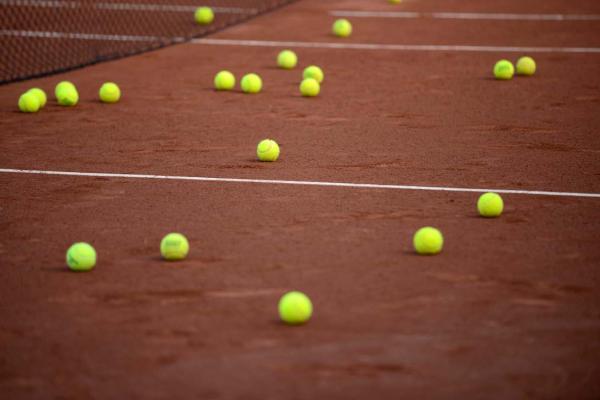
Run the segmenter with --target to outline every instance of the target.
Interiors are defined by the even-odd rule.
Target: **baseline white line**
[[[600,48],[572,47],[531,47],[497,46],[455,45],[412,45],[390,44],[344,43],[320,42],[280,41],[245,40],[203,38],[190,41],[194,44],[215,45],[242,46],[269,47],[290,47],[303,48],[336,49],[371,50],[417,51],[467,52],[505,52],[528,53],[600,53]]]
[[[475,193],[492,192],[507,194],[515,194],[549,196],[573,197],[586,198],[600,198],[600,193],[559,192],[534,190],[498,189],[484,188],[472,188],[429,186],[407,185],[379,184],[315,181],[276,180],[264,179],[232,178],[212,177],[135,174],[113,173],[57,171],[45,170],[35,170],[13,169],[4,168],[6,169],[0,169],[0,173],[13,174],[26,174],[43,175],[110,178],[164,180],[239,183],[271,184],[328,187],[337,187],[361,189],[376,189],[399,190],[454,192],[471,192]]]
[[[122,41],[145,42],[168,41],[181,42],[185,41],[185,38],[179,37],[162,37],[146,36],[124,35],[112,35],[104,34],[82,33],[58,32],[30,31],[6,30],[0,30],[0,36],[8,36],[21,37],[38,38],[61,39],[95,40],[102,41]]]
[[[67,8],[71,9],[80,8],[92,8],[108,10],[146,11],[177,12],[192,13],[200,6],[186,5],[152,4],[140,3],[117,3],[99,2],[91,4],[74,1],[32,0],[0,0],[0,5],[7,6],[41,7],[44,8]],[[211,7],[215,13],[252,14],[259,11],[253,8],[219,7]]]
[[[445,19],[482,20],[508,20],[513,21],[517,20],[528,21],[600,21],[600,15],[592,14],[523,14],[501,13],[468,13],[446,12],[433,12],[429,13],[413,12],[398,12],[376,11],[351,11],[341,10],[339,11],[331,11],[330,15],[338,17],[375,18],[396,18],[411,19],[422,18]]]

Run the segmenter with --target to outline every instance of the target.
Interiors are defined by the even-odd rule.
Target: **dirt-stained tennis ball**
[[[244,75],[242,79],[240,84],[243,92],[252,94],[259,93],[262,88],[262,79],[258,75],[254,73]]]
[[[214,80],[214,85],[216,90],[225,91],[232,90],[235,86],[236,81],[235,77],[231,72],[226,70],[222,70],[215,75]]]
[[[323,82],[324,78],[324,74],[321,68],[317,66],[313,65],[306,67],[303,72],[303,77],[304,79],[311,78],[315,79],[320,84]]]
[[[18,106],[20,111],[26,113],[33,113],[37,112],[41,108],[39,99],[35,94],[30,92],[27,92],[22,94],[19,98],[18,102]]]
[[[309,297],[303,293],[298,291],[291,291],[282,296],[279,302],[278,307],[279,315],[282,321],[290,325],[299,325],[308,322],[312,315],[313,309],[312,303]]]
[[[118,85],[112,82],[105,82],[101,87],[99,91],[99,97],[102,102],[107,103],[114,103],[118,102],[121,96],[121,91]]]
[[[47,96],[45,92],[42,89],[38,88],[32,88],[27,91],[27,93],[31,93],[35,95],[38,99],[40,104],[40,109],[44,107],[46,105],[47,101]]]
[[[438,229],[431,227],[423,227],[418,230],[415,234],[413,238],[413,244],[415,249],[418,254],[427,255],[439,254],[442,250],[444,241],[442,233]]]
[[[282,50],[278,55],[277,60],[277,64],[279,68],[286,69],[293,69],[297,64],[298,60],[297,56],[293,51],[289,50]]]
[[[387,1],[391,4],[399,4],[403,1],[401,0],[389,0]]]
[[[82,272],[91,270],[95,267],[97,258],[96,251],[90,244],[83,242],[74,243],[67,251],[66,256],[66,262],[69,268],[73,271]]]
[[[168,233],[162,240],[160,245],[160,249],[162,257],[166,260],[171,261],[181,260],[185,259],[188,254],[189,250],[189,244],[187,238],[183,234],[179,233]]]
[[[214,14],[213,10],[209,7],[200,7],[195,10],[195,20],[197,24],[202,25],[207,25],[213,22],[214,18]]]
[[[500,195],[496,193],[488,192],[480,196],[477,203],[477,208],[481,216],[491,218],[497,217],[501,215],[503,211],[504,205],[503,199]]]
[[[280,149],[278,144],[273,140],[269,139],[265,139],[260,141],[257,147],[257,156],[260,161],[269,162],[273,162],[277,160],[280,154]]]
[[[536,63],[532,57],[525,56],[518,59],[516,66],[516,71],[517,75],[528,76],[533,76],[536,71]]]
[[[504,59],[497,62],[494,67],[493,72],[495,78],[499,80],[508,80],[512,79],[515,71],[513,64],[509,61]]]
[[[63,106],[74,106],[78,103],[79,97],[76,87],[71,82],[63,81],[56,85],[55,93],[58,103]]]
[[[305,78],[301,83],[299,87],[302,96],[307,97],[314,97],[318,95],[320,91],[320,86],[319,82],[315,79],[311,78]]]
[[[352,31],[352,26],[350,22],[346,19],[339,19],[334,22],[334,23],[332,27],[332,32],[335,36],[342,37],[348,37],[351,35]]]

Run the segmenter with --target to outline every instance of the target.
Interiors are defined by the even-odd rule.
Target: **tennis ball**
[[[101,87],[99,91],[99,97],[102,102],[107,103],[114,103],[118,102],[121,96],[121,91],[117,84],[110,82],[105,82]]]
[[[489,192],[480,196],[477,205],[478,210],[480,215],[484,217],[496,217],[500,216],[503,210],[504,206],[503,200],[500,195],[495,193]]]
[[[77,90],[74,88],[65,88],[64,90],[60,91],[58,96],[57,99],[59,104],[63,106],[74,106],[78,103],[79,97]]]
[[[278,66],[283,69],[293,69],[297,64],[298,59],[296,54],[293,51],[289,50],[283,50],[278,54],[277,61]]]
[[[72,82],[68,81],[61,81],[55,86],[55,90],[54,92],[56,97],[58,98],[59,92],[60,92],[67,88],[76,88],[74,84]]]
[[[58,103],[63,106],[73,106],[77,104],[79,97],[76,87],[71,82],[63,81],[56,85],[55,93]]]
[[[318,81],[312,78],[305,78],[301,83],[299,87],[302,96],[307,97],[314,97],[318,95],[320,91],[320,85]]]
[[[35,94],[30,92],[26,92],[19,97],[18,103],[19,111],[27,113],[34,113],[40,110],[40,103],[39,99]]]
[[[391,4],[400,4],[402,0],[389,0],[387,1]]]
[[[69,268],[73,271],[88,271],[92,270],[95,266],[97,257],[95,249],[89,244],[84,242],[74,243],[67,251],[66,256],[66,262]]]
[[[242,79],[240,84],[243,92],[248,93],[254,94],[260,92],[262,88],[262,80],[257,74],[251,73],[245,75]]]
[[[525,56],[518,59],[516,66],[516,72],[518,75],[529,76],[533,76],[536,71],[536,64],[533,58]]]
[[[260,161],[271,162],[275,162],[278,158],[280,153],[280,149],[278,144],[273,140],[269,139],[265,139],[258,143],[257,150],[257,156]]]
[[[303,77],[304,79],[311,78],[315,79],[320,84],[323,82],[324,78],[324,74],[321,68],[317,66],[313,65],[310,66],[305,68],[303,72]]]
[[[33,93],[38,99],[40,104],[40,108],[42,108],[46,105],[47,101],[47,97],[45,92],[42,89],[38,88],[32,88],[27,91],[27,93]]]
[[[332,27],[332,31],[335,36],[342,37],[347,37],[351,35],[352,31],[352,26],[350,22],[346,19],[339,19],[334,22],[334,23]]]
[[[202,25],[207,25],[213,22],[214,18],[214,14],[213,10],[209,7],[200,7],[195,10],[195,20],[197,24]]]
[[[419,254],[426,255],[430,255],[439,253],[442,251],[443,245],[444,240],[442,234],[438,229],[431,227],[423,227],[418,230],[415,234],[413,238],[413,242],[415,250]]]
[[[214,85],[216,90],[231,90],[234,88],[236,80],[234,75],[230,71],[224,70],[217,73],[214,78]]]
[[[280,300],[278,306],[279,315],[282,321],[291,325],[297,325],[305,323],[311,318],[313,307],[311,300],[304,293],[297,291],[292,291],[283,295]]]
[[[495,78],[499,80],[509,80],[513,78],[514,72],[514,66],[510,61],[506,60],[499,60],[495,65],[493,71]]]
[[[172,261],[185,259],[189,251],[189,244],[187,238],[183,235],[179,233],[168,233],[162,240],[160,245],[160,249],[162,257],[166,260]]]

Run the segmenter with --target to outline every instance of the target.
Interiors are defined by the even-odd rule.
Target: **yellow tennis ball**
[[[186,237],[179,233],[169,233],[161,240],[160,247],[161,254],[164,259],[169,261],[184,260],[188,254],[189,250],[189,243]]]
[[[313,306],[310,298],[303,293],[298,291],[292,291],[283,295],[280,299],[278,306],[279,315],[282,321],[291,325],[299,325],[308,322],[312,315],[313,310]]]
[[[480,215],[484,217],[497,217],[501,215],[504,207],[504,203],[502,197],[496,193],[489,192],[480,196],[477,203],[477,207]]]
[[[240,84],[243,92],[248,93],[254,94],[260,92],[262,88],[262,79],[257,74],[252,73],[244,75],[242,79]]]
[[[332,27],[332,31],[335,36],[342,37],[347,37],[351,35],[352,31],[352,26],[350,22],[346,19],[339,19],[334,22],[334,23]]]
[[[63,81],[58,84],[55,89],[55,93],[58,103],[63,106],[74,106],[78,103],[79,97],[76,87],[72,83],[67,81]]]
[[[214,78],[214,85],[216,90],[231,90],[234,88],[236,80],[234,75],[230,71],[224,70],[217,73]]]
[[[301,83],[299,87],[302,96],[307,97],[314,97],[318,95],[320,91],[320,86],[319,82],[315,79],[311,78],[305,78]]]
[[[213,22],[214,18],[214,14],[213,10],[209,7],[200,7],[195,10],[195,20],[197,24],[202,25],[207,25]]]
[[[58,96],[57,99],[59,104],[63,106],[74,106],[78,103],[79,97],[77,90],[73,88],[65,88],[64,90],[60,91]]]
[[[73,271],[90,271],[95,267],[97,258],[96,251],[90,244],[83,242],[78,242],[69,247],[66,254],[66,262],[69,268]]]
[[[118,102],[121,96],[121,91],[117,84],[110,82],[105,82],[99,90],[99,97],[102,102],[107,103],[114,103]]]
[[[321,68],[317,66],[313,65],[306,67],[303,72],[303,77],[304,79],[311,78],[315,79],[320,84],[323,82],[324,78],[324,74]]]
[[[516,65],[516,74],[524,76],[533,76],[536,71],[536,64],[533,58],[526,56],[519,58]]]
[[[27,93],[31,93],[35,95],[38,99],[40,104],[40,108],[42,108],[46,105],[47,101],[47,96],[45,92],[42,89],[38,88],[32,88],[27,91]]]
[[[423,227],[418,230],[415,234],[413,238],[413,244],[415,249],[418,254],[426,255],[430,255],[440,253],[442,250],[444,241],[442,233],[438,229],[431,227]]]
[[[387,1],[391,4],[400,4],[402,0],[389,0]]]
[[[280,149],[278,144],[273,140],[269,139],[265,139],[258,143],[257,150],[257,156],[260,161],[273,162],[277,160],[280,154]]]
[[[34,113],[40,110],[40,102],[38,98],[35,94],[30,92],[26,92],[19,97],[18,103],[19,111],[27,113]]]
[[[67,88],[76,88],[74,84],[72,82],[68,81],[60,81],[55,87],[55,91],[54,91],[56,99],[57,97],[58,99],[59,92],[60,92]]]
[[[283,50],[278,54],[277,61],[278,66],[283,69],[293,69],[297,64],[298,60],[297,56],[293,51],[289,50]]]
[[[513,78],[514,72],[514,66],[510,61],[506,60],[499,60],[495,65],[493,71],[495,78],[499,80],[509,80]]]

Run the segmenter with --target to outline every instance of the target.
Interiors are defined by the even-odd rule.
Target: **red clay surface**
[[[7,399],[145,398],[263,399],[466,398],[594,399],[600,397],[600,199],[505,195],[506,213],[497,220],[483,220],[475,214],[477,194],[64,177],[0,174],[0,394]],[[282,179],[600,192],[600,55],[537,54],[539,74],[502,83],[490,79],[491,66],[499,58],[517,59],[518,54],[414,52],[297,49],[301,66],[320,64],[327,74],[320,98],[300,98],[297,87],[302,69],[283,71],[273,67],[278,49],[186,44],[57,76],[0,87],[0,168]],[[367,43],[599,46],[600,23],[454,21],[354,19],[355,32],[348,42]],[[330,10],[374,10],[551,13],[600,13],[598,2],[530,1],[413,1],[394,7],[370,1],[327,1],[307,0],[215,35],[220,38],[329,41]],[[78,86],[82,102],[73,109],[60,108],[53,100],[37,115],[16,112],[18,94],[37,85],[52,93],[54,84],[66,78]],[[285,290],[302,290],[314,300],[314,318],[304,327],[287,327],[277,322],[276,303]],[[256,96],[212,91],[212,78],[219,69],[259,73],[265,81],[264,92]],[[64,252],[73,241],[90,241],[99,253],[98,267],[91,273],[69,273],[64,265]],[[412,232],[425,224],[440,227],[446,238],[443,254],[420,258],[411,251]],[[179,230],[191,240],[190,257],[182,263],[164,263],[157,252],[162,235]],[[280,142],[281,160],[270,165],[254,161],[256,143],[267,136]],[[106,80],[118,82],[125,94],[120,104],[107,106],[96,101],[98,87]]]

